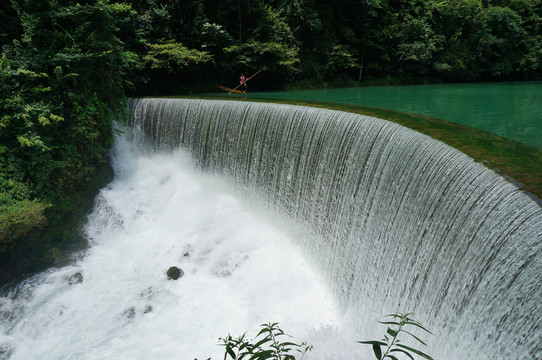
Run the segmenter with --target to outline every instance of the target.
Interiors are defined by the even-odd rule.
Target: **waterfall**
[[[297,106],[244,102],[173,99],[141,99],[132,101],[133,118],[131,122],[137,142],[155,151],[172,151],[179,147],[187,149],[200,168],[234,181],[239,189],[264,196],[270,207],[284,213],[305,236],[301,247],[320,270],[342,310],[354,319],[362,338],[380,338],[381,326],[373,324],[385,314],[393,312],[413,312],[416,318],[436,334],[428,340],[429,352],[436,359],[542,359],[542,208],[512,184],[459,151],[420,133],[384,120],[343,112]]]
[[[135,360],[224,359],[224,348],[218,345],[218,337],[239,336],[246,332],[248,338],[255,337],[262,323],[279,322],[283,329],[301,341],[306,340],[317,348],[307,360],[358,359],[364,349],[344,332],[340,314],[322,279],[282,227],[276,225],[282,214],[266,212],[264,203],[257,204],[244,202],[231,182],[196,169],[188,153],[181,149],[166,153],[147,153],[131,143],[128,130],[115,140],[112,152],[112,165],[115,172],[114,180],[101,190],[88,217],[85,233],[90,245],[59,266],[29,277],[20,283],[0,288],[0,360],[108,360],[126,359]],[[167,279],[166,272],[170,266],[180,267],[185,275],[175,281]]]

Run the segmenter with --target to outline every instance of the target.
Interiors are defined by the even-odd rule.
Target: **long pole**
[[[261,69],[259,70],[254,74],[245,80],[245,82],[241,83],[229,92],[230,93],[238,88],[245,83],[251,79],[263,70],[264,69]]]

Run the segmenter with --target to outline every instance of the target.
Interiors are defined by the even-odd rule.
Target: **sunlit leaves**
[[[26,134],[17,136],[18,141],[22,147],[34,147],[44,152],[48,150],[50,150],[49,149],[42,140],[40,136],[34,133],[28,133]]]
[[[19,237],[27,233],[32,227],[43,227],[46,223],[46,219],[43,212],[51,205],[45,204],[35,200],[15,200],[10,196],[0,191],[0,254],[4,251],[9,244],[11,239]]]
[[[200,39],[201,43],[201,48],[222,48],[229,45],[233,42],[233,38],[221,25],[214,23],[205,22],[202,26]]]
[[[211,55],[206,52],[193,49],[189,49],[182,44],[174,41],[164,41],[163,43],[155,44],[148,44],[149,49],[147,54],[142,58],[146,65],[152,69],[164,69],[171,73],[173,73],[182,68],[195,64],[211,62],[213,60]]]

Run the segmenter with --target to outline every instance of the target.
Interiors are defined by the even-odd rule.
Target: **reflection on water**
[[[428,85],[394,86],[310,90],[279,92],[269,92],[251,93],[249,97],[290,99],[320,101],[360,105],[389,109],[431,116],[476,128],[542,149],[542,82],[516,82]]]

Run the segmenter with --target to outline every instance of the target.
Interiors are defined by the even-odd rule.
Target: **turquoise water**
[[[388,86],[291,91],[283,92],[257,92],[247,95],[252,98],[269,98],[320,101],[368,106],[425,115],[469,126],[542,149],[542,81],[535,82],[513,82],[433,85]]]

